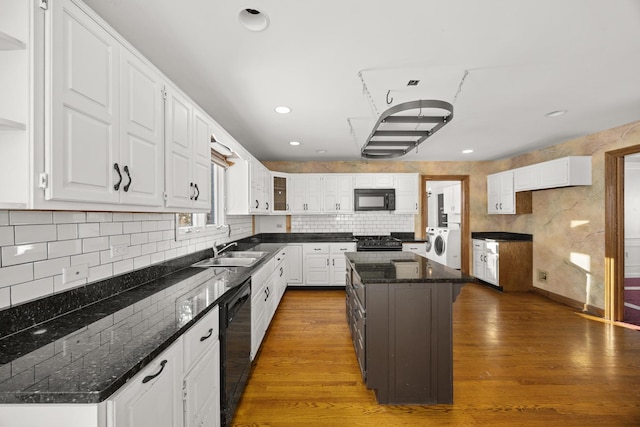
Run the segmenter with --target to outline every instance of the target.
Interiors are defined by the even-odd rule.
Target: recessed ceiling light
[[[286,106],[279,106],[275,108],[275,110],[276,112],[282,114],[287,114],[291,112],[291,108],[290,108]]]
[[[473,153],[473,150],[471,149],[466,149],[461,152],[464,154],[468,154]]]
[[[555,117],[563,115],[563,114],[567,113],[567,110],[555,110],[544,115],[547,117]]]
[[[247,8],[240,11],[238,15],[238,19],[241,24],[250,31],[259,32],[264,30],[268,27],[269,23],[269,17],[264,13],[256,9]]]
[[[293,146],[297,146],[300,145],[300,142],[296,141],[292,141],[288,143]]]
[[[315,153],[322,154],[327,152],[327,150],[323,149],[319,149],[315,151],[317,152]]]

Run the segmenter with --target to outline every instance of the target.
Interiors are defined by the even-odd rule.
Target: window
[[[180,213],[176,214],[176,240],[180,240],[192,237],[196,234],[201,235],[209,234],[225,226],[224,207],[224,168],[212,162],[211,185],[211,210],[207,213]]]

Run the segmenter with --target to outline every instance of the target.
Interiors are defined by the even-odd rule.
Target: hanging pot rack
[[[388,159],[403,156],[419,145],[452,120],[453,116],[453,105],[445,101],[437,100],[417,100],[399,104],[386,110],[381,114],[361,151],[361,157],[376,159]],[[445,110],[444,115],[422,115],[422,109],[436,109]],[[401,114],[409,110],[419,110],[417,115]]]

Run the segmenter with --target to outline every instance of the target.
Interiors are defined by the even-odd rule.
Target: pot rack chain
[[[380,117],[380,114],[376,106],[372,96],[365,81],[361,70],[360,72],[359,70],[358,75],[362,84],[362,90],[364,95],[366,95],[370,105],[375,115],[376,119]]]

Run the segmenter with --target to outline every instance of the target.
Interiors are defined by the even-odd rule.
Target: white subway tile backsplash
[[[128,221],[132,221],[133,219],[133,213],[125,212],[114,212],[113,215],[112,219],[114,222],[117,221],[121,222]]]
[[[9,225],[9,212],[5,210],[0,210],[0,226],[4,226]]]
[[[57,226],[57,240],[63,240],[78,239],[78,224],[62,224]]]
[[[34,274],[34,279],[40,279],[45,277],[58,275],[62,273],[62,269],[71,265],[69,256],[59,258],[36,262],[33,264]]]
[[[78,238],[87,238],[96,237],[100,236],[100,223],[86,223],[84,224],[78,224]]]
[[[105,236],[106,237],[98,237],[92,238],[82,239],[82,252],[86,253],[90,252],[94,252],[109,249],[109,237]]]
[[[62,211],[58,212],[32,211],[14,211],[0,210],[0,310],[13,304],[17,304],[83,285],[188,254],[198,250],[210,248],[215,240],[218,244],[250,236],[252,232],[252,218],[245,216],[229,216],[227,220],[232,226],[232,235],[228,238],[227,229],[221,229],[213,235],[175,241],[175,214],[155,213],[82,212]],[[89,278],[62,284],[62,268],[81,264],[89,264]],[[127,244],[128,255],[111,258],[109,246]]]
[[[137,222],[127,222],[123,223],[123,233],[128,234],[139,233],[142,231],[141,224],[143,224],[139,221],[135,221]]]
[[[11,303],[10,296],[10,288],[6,287],[8,288],[0,288],[0,309],[3,309],[9,307]]]
[[[112,264],[107,264],[89,268],[89,273],[88,282],[98,281],[113,276],[113,271]]]
[[[55,258],[65,256],[75,255],[83,253],[82,244],[83,240],[79,239],[74,240],[69,240],[50,242],[48,244],[49,258]]]
[[[115,262],[113,264],[113,274],[116,275],[122,274],[128,272],[133,271],[134,266],[133,259],[126,259],[121,261]]]
[[[103,236],[108,236],[122,234],[123,230],[123,227],[121,222],[113,222],[109,223],[101,223],[100,226],[100,235]]]
[[[11,304],[14,305],[29,301],[53,294],[53,276],[41,279],[32,281],[16,285],[11,287]]]
[[[53,212],[53,222],[57,224],[72,223],[82,223],[86,222],[86,212],[67,211],[61,211],[59,212]]]
[[[15,231],[15,245],[23,244],[45,242],[56,240],[57,234],[56,225],[52,224],[47,225],[27,225],[14,227]]]
[[[9,221],[10,225],[21,225],[44,224],[49,224],[53,223],[53,217],[52,212],[42,211],[9,211]]]
[[[111,212],[88,212],[86,213],[87,217],[87,222],[98,222],[102,223],[107,222],[111,222],[113,219],[113,213]]]
[[[70,265],[74,266],[76,265],[87,264],[91,267],[96,266],[101,264],[100,252],[92,252],[78,255],[70,256]]]
[[[0,247],[14,245],[15,241],[14,240],[14,227],[4,226],[0,226]]]
[[[9,286],[33,280],[34,279],[33,266],[32,262],[25,264],[20,264],[18,265],[0,268],[0,288]]]
[[[37,261],[47,259],[47,243],[36,243],[34,244],[30,244],[11,246],[2,247],[2,265],[3,267]]]

